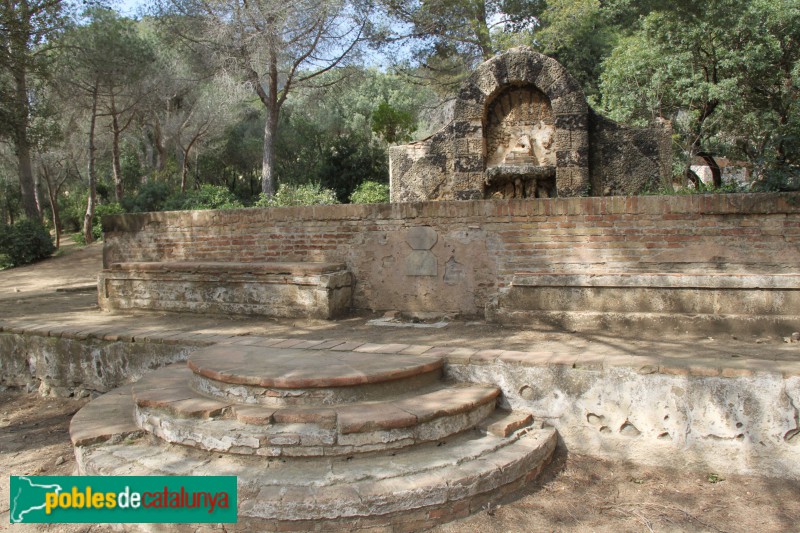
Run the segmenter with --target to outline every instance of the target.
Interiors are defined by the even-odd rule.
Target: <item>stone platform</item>
[[[442,381],[443,358],[439,356],[380,354],[320,348],[313,350],[222,344],[194,351],[188,361],[156,370],[131,386],[121,387],[91,402],[74,416],[70,431],[82,475],[237,475],[239,484],[239,521],[236,531],[349,530],[380,527],[392,531],[416,531],[469,514],[515,490],[534,478],[549,461],[557,443],[555,431],[535,422],[530,414],[496,409],[500,388],[487,384]]]

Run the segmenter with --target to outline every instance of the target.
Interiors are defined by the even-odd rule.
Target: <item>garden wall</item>
[[[644,273],[659,274],[743,274],[793,280],[800,264],[800,195],[786,193],[540,199],[434,202],[369,205],[344,205],[115,215],[105,218],[104,267],[118,262],[165,261],[320,261],[345,263],[355,278],[354,308],[378,310],[424,311],[482,316],[487,305],[510,286],[515,276],[550,273],[582,276]]]

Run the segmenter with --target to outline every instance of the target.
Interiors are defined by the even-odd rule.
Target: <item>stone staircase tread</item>
[[[234,417],[239,421],[245,424],[254,425],[268,425],[272,423],[272,416],[277,408],[260,405],[251,405],[233,404],[231,408]]]
[[[417,423],[417,416],[389,403],[381,402],[340,406],[337,411],[337,426],[341,434],[362,433],[370,431],[387,430],[411,427]]]
[[[451,439],[444,445],[428,444],[413,448],[401,454],[379,454],[354,460],[321,458],[303,461],[269,462],[266,468],[264,458],[224,456],[210,460],[207,453],[176,445],[155,445],[144,439],[123,445],[107,444],[97,447],[79,448],[80,464],[84,465],[84,473],[92,475],[187,475],[201,470],[208,475],[235,475],[239,476],[239,517],[284,521],[300,527],[302,520],[329,520],[389,515],[448,505],[509,486],[515,488],[540,470],[555,449],[556,435],[551,427],[505,438],[471,432]]]
[[[70,436],[73,446],[86,446],[117,438],[122,438],[133,435],[140,434],[142,430],[134,423],[133,416],[134,403],[131,394],[131,386],[127,385],[119,388],[92,401],[76,413],[71,420],[69,430]]]
[[[529,413],[514,411],[498,410],[485,419],[478,427],[481,429],[499,437],[507,437],[516,431],[524,427],[530,426],[533,422],[533,416]]]
[[[444,361],[438,357],[413,356],[389,354],[380,356],[372,354],[347,351],[343,352],[250,346],[222,346],[218,345],[197,350],[189,358],[188,365],[196,374],[222,383],[293,389],[332,387],[345,387],[396,380],[435,371],[442,367]]]
[[[133,386],[132,393],[137,406],[161,409],[171,412],[179,416],[195,418],[207,418],[222,415],[225,410],[230,408],[231,403],[208,398],[201,395],[189,387],[188,380],[192,373],[185,365],[174,365],[146,375]]]
[[[471,384],[444,388],[431,392],[417,395],[393,402],[393,405],[416,416],[418,423],[423,422],[444,416],[453,415],[465,412],[475,407],[495,400],[500,394],[500,389],[493,386]]]

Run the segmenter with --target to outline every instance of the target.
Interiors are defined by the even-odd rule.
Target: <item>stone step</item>
[[[346,455],[401,448],[447,437],[474,427],[493,413],[500,390],[492,385],[441,383],[386,399],[317,408],[293,407],[274,408],[261,405],[244,405],[207,398],[185,385],[193,372],[188,368],[174,365],[149,374],[134,385],[131,403],[135,405],[135,421],[140,428],[168,442],[200,448],[208,451],[269,456],[295,456]]]
[[[109,441],[93,445],[76,447],[79,473],[86,475],[189,475],[201,472],[206,475],[237,475],[239,490],[239,518],[236,531],[286,531],[290,530],[345,531],[374,528],[401,531],[416,531],[467,515],[519,488],[536,476],[549,461],[556,446],[556,434],[552,428],[536,429],[527,427],[502,437],[476,429],[449,438],[403,450],[350,457],[319,457],[293,461],[231,454],[217,454],[146,438],[131,438],[124,442]],[[83,409],[92,409],[93,402]]]
[[[194,372],[189,386],[205,395],[225,401],[281,407],[292,405],[329,405],[385,398],[403,392],[427,387],[441,378],[443,359],[439,357],[365,353],[349,351],[325,350],[304,350],[288,348],[268,348],[256,346],[232,346],[219,345],[197,350],[189,357],[188,366]]]

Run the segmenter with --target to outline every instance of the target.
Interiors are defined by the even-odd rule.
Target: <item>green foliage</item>
[[[602,59],[611,51],[618,35],[618,30],[608,21],[614,10],[597,0],[549,0],[540,18],[542,28],[535,33],[536,42],[543,52],[556,58],[583,86],[587,96],[592,97],[597,93],[597,81],[600,75]]]
[[[184,193],[175,193],[167,199],[164,205],[164,210],[193,210],[216,209],[234,209],[244,207],[240,200],[225,187],[207,184],[202,184],[199,190],[191,190]]]
[[[56,250],[47,228],[38,221],[23,219],[12,225],[0,225],[0,266],[3,267],[24,265],[48,257]]]
[[[276,147],[276,167],[281,183],[288,184],[317,183],[334,190],[340,202],[346,201],[362,181],[388,182],[388,161],[387,140],[399,141],[408,139],[419,123],[421,109],[434,98],[432,92],[409,83],[403,77],[370,70],[362,71],[351,69],[346,79],[335,86],[335,90],[321,89],[303,94],[297,93],[284,104]]]
[[[324,189],[318,184],[314,184],[292,185],[282,184],[274,196],[268,197],[262,193],[258,201],[256,202],[255,207],[278,207],[312,205],[320,205],[337,204],[339,202],[334,191],[330,189]]]
[[[121,205],[117,203],[111,203],[107,204],[99,204],[95,206],[95,212],[92,224],[92,236],[94,242],[101,240],[103,236],[102,218],[107,215],[121,214],[125,212],[125,211]],[[75,242],[82,245],[86,245],[85,236],[82,232],[73,234],[72,238]]]
[[[662,4],[644,16],[635,32],[622,40],[604,61],[600,85],[603,105],[613,118],[632,124],[645,125],[663,117],[671,121],[678,140],[674,154],[685,170],[700,151],[746,159],[756,166],[758,180],[767,183],[795,174],[800,166],[800,123],[798,108],[800,97],[800,6],[789,0],[710,0],[702,5],[686,0]]]
[[[372,114],[372,131],[391,144],[402,142],[407,142],[411,140],[411,135],[416,129],[416,119],[411,112],[398,109],[386,102],[381,102]]]
[[[359,185],[350,197],[350,203],[357,204],[364,204],[387,203],[390,201],[389,195],[390,191],[388,185],[372,181],[365,181]]]
[[[166,202],[173,192],[171,187],[168,184],[161,181],[149,181],[141,186],[135,195],[124,197],[121,203],[123,208],[127,212],[146,212],[161,211],[165,209]]]

